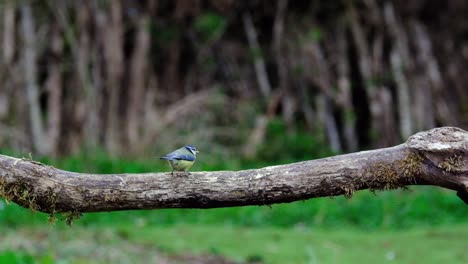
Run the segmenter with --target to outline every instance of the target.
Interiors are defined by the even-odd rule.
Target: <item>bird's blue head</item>
[[[193,145],[188,145],[184,147],[194,155],[199,152]]]

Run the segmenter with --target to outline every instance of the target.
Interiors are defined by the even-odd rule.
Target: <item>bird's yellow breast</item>
[[[172,160],[168,161],[172,168],[176,171],[187,171],[194,163],[194,161],[178,160]]]

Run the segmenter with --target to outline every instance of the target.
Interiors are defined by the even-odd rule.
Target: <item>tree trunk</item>
[[[131,66],[130,84],[128,89],[129,99],[127,112],[126,133],[128,148],[132,151],[141,149],[142,144],[138,145],[138,140],[141,136],[141,132],[143,117],[142,119],[144,97],[146,85],[148,62],[147,58],[149,54],[150,42],[151,39],[148,28],[149,18],[146,16],[142,16],[138,21],[138,30],[135,37],[135,48],[130,62]]]
[[[62,122],[62,71],[60,67],[60,62],[57,60],[50,60],[48,67],[48,76],[44,85],[47,91],[48,95],[47,113],[50,113],[47,122],[47,141],[49,144],[50,154],[55,155],[57,154],[60,140],[60,134]],[[60,35],[57,27],[53,27],[51,31],[51,51],[55,57],[52,58],[58,58],[62,55],[63,47],[63,40]]]
[[[253,58],[254,65],[258,86],[263,97],[267,99],[270,94],[272,89],[268,76],[262,50],[258,42],[256,29],[252,20],[252,17],[250,13],[246,11],[242,16],[244,26],[249,46],[250,50],[254,53],[254,60]]]
[[[3,60],[3,64],[8,65],[10,64],[13,58],[15,49],[15,21],[16,17],[15,13],[16,9],[13,3],[7,2],[2,5],[3,11],[2,10],[3,21],[3,29],[2,44],[3,48],[2,50]]]
[[[195,172],[188,176],[184,173],[171,176],[171,173],[119,174],[102,175],[79,173],[64,171],[29,160],[0,156],[0,195],[23,206],[49,213],[60,212],[92,212],[137,209],[172,208],[208,208],[282,203],[318,197],[342,195],[349,197],[356,191],[364,189],[377,190],[389,190],[411,185],[434,185],[458,191],[458,196],[468,205],[468,132],[455,127],[443,127],[415,134],[406,143],[393,147],[360,152],[321,159],[257,169],[238,171]]]
[[[29,121],[31,132],[33,146],[35,151],[40,154],[47,154],[49,151],[44,131],[39,100],[39,88],[37,82],[37,77],[36,56],[37,52],[36,33],[34,27],[34,21],[29,3],[26,2],[21,5],[21,32],[24,48],[23,63],[25,88],[29,111]]]
[[[106,119],[107,124],[106,129],[106,146],[111,153],[116,153],[119,151],[121,130],[119,127],[119,110],[122,108],[119,105],[119,101],[122,78],[124,72],[123,33],[124,27],[122,19],[122,7],[120,1],[109,1],[110,14],[105,15],[106,18],[102,29],[106,33],[103,40],[104,54],[106,69],[106,85],[108,96]],[[99,12],[105,12],[101,10]]]
[[[414,124],[413,112],[411,111],[412,97],[408,81],[407,74],[412,68],[408,45],[408,41],[405,32],[398,22],[393,6],[390,2],[387,2],[384,7],[384,17],[389,29],[390,33],[396,46],[390,51],[390,61],[392,72],[393,73],[397,88],[398,108],[398,113],[400,124],[400,133],[403,138],[409,137],[414,130],[413,124]]]
[[[346,55],[348,54],[348,43],[344,27],[340,27],[337,34],[337,72],[337,86],[339,90],[339,95],[337,96],[337,100],[342,107],[344,112],[342,116],[343,130],[344,138],[346,145],[346,150],[352,152],[358,150],[359,144],[355,129],[356,125],[356,115],[352,101],[352,97],[349,66]]]

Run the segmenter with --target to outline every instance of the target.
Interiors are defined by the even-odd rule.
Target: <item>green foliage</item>
[[[226,18],[217,14],[213,13],[206,13],[196,18],[194,25],[195,29],[201,36],[204,41],[210,41],[216,39],[221,36],[224,32],[227,24]]]
[[[292,69],[292,74],[294,74],[296,76],[301,76],[305,74],[305,69],[303,64],[301,63],[297,63],[296,65],[295,63],[293,70]]]
[[[251,61],[256,61],[254,60],[262,59],[264,55],[263,56],[263,52],[261,48],[252,48],[250,49],[249,50],[249,57]]]
[[[308,33],[308,35],[313,41],[320,42],[323,38],[323,31],[319,28],[312,28]]]
[[[156,40],[161,44],[169,43],[175,40],[180,37],[181,33],[180,27],[179,29],[176,25],[171,24],[162,26],[163,25],[157,26],[156,24],[152,23],[149,28],[153,36],[155,36]]]
[[[7,251],[0,252],[0,263],[17,264],[47,264],[52,263],[51,261],[46,258],[42,259],[41,261],[37,261],[34,257],[27,254],[24,254],[20,252],[9,250]]]
[[[258,160],[277,164],[286,162],[294,162],[319,158],[333,155],[333,153],[328,146],[321,134],[317,132],[313,134],[305,131],[296,129],[292,131],[288,131],[287,127],[281,120],[275,119],[268,124],[266,138],[266,143],[258,150]]]

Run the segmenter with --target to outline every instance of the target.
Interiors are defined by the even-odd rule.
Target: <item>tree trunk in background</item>
[[[191,1],[89,1],[85,3],[51,0],[45,2],[7,1],[0,6],[0,148],[39,153],[66,154],[101,147],[114,154],[141,154],[153,151],[155,146],[178,145],[189,140],[202,142],[223,152],[237,155],[243,152],[254,158],[256,146],[265,145],[270,121],[278,118],[287,125],[288,131],[306,130],[313,134],[322,130],[334,150],[354,151],[360,148],[381,147],[396,144],[415,131],[442,125],[468,126],[468,75],[464,74],[468,66],[468,30],[465,24],[468,1],[379,1],[371,0],[318,2],[314,1],[255,1],[245,2],[205,0]],[[239,131],[228,133],[234,125]]]
[[[2,50],[0,62],[0,80],[7,79],[7,75],[11,73],[11,64],[13,57],[14,53],[15,23],[16,16],[15,11],[13,4],[5,3],[0,11],[0,15],[3,19],[2,24],[0,24],[1,42]],[[3,120],[8,117],[11,100],[10,96],[11,92],[10,82],[7,82],[0,86],[0,120]]]
[[[272,46],[272,55],[275,63],[277,82],[275,89],[280,90],[282,95],[281,102],[281,116],[290,131],[293,126],[293,121],[294,113],[298,110],[297,103],[299,101],[294,95],[293,89],[288,85],[289,79],[289,72],[290,64],[286,57],[287,45],[287,39],[285,39],[284,28],[285,12],[287,8],[288,0],[281,0],[277,2],[273,27]]]
[[[272,89],[269,80],[265,64],[263,57],[264,56],[261,48],[258,43],[257,37],[257,33],[251,17],[250,13],[246,11],[242,16],[244,27],[250,50],[253,54],[254,67],[256,74],[258,86],[264,98],[268,98],[270,94]]]
[[[380,113],[383,113],[380,109],[380,102],[377,101],[377,88],[373,82],[373,74],[371,64],[371,57],[369,53],[370,49],[362,25],[360,24],[358,15],[352,3],[347,6],[347,17],[353,41],[356,51],[360,76],[365,92],[366,99],[370,114],[370,134],[382,135],[383,131],[380,125]],[[374,136],[375,141],[378,136]]]
[[[342,149],[339,137],[338,130],[333,113],[332,105],[329,98],[323,95],[317,97],[317,103],[318,118],[321,122],[325,128],[328,141],[332,150],[337,153],[341,152]]]
[[[386,2],[384,9],[384,17],[390,31],[391,37],[393,38],[395,45],[390,52],[390,62],[393,74],[396,82],[397,90],[399,122],[400,122],[400,133],[404,139],[410,136],[414,130],[413,125],[414,121],[413,120],[411,108],[411,94],[407,78],[405,73],[412,70],[412,66],[410,63],[411,59],[409,54],[408,41],[405,32],[398,23],[398,19],[396,18],[393,6],[390,2]]]
[[[331,68],[325,56],[325,51],[321,46],[318,39],[311,39],[307,45],[307,54],[311,63],[311,68],[310,77],[313,84],[315,84],[322,94],[322,95],[317,96],[317,110],[319,114],[319,120],[321,120],[330,145],[332,150],[338,153],[342,151],[342,148],[339,134],[336,119],[334,113],[334,106],[339,104],[337,94],[335,93],[331,78],[332,75],[330,69]]]
[[[122,20],[122,9],[120,1],[109,1],[110,14],[103,15],[104,21],[102,31],[105,33],[103,41],[103,49],[106,71],[106,76],[107,108],[106,119],[107,125],[105,129],[106,133],[106,147],[113,153],[119,152],[121,137],[121,131],[119,119],[120,113],[123,109],[119,103],[124,70],[123,45],[123,34],[124,26]],[[98,12],[106,12],[103,10],[99,10]]]
[[[130,70],[131,72],[128,93],[129,93],[129,101],[127,111],[127,116],[126,123],[128,147],[129,150],[140,150],[143,145],[139,141],[142,135],[141,132],[142,128],[144,104],[141,103],[144,102],[145,89],[147,84],[148,68],[148,59],[150,43],[149,26],[149,17],[143,16],[137,21],[138,27],[135,36],[134,44],[135,46],[132,57],[130,61]]]
[[[337,46],[337,83],[339,94],[336,99],[343,108],[342,118],[344,137],[347,152],[352,152],[357,151],[359,144],[358,138],[356,134],[356,115],[352,101],[350,78],[349,62],[347,61],[348,47],[348,42],[345,34],[345,30],[341,25],[338,30],[336,42]]]
[[[35,24],[34,19],[32,15],[31,8],[28,2],[24,2],[21,6],[21,33],[23,44],[23,58],[24,82],[25,92],[28,104],[29,114],[29,121],[33,146],[35,151],[41,155],[48,154],[50,150],[48,147],[49,145],[45,136],[42,120],[42,115],[39,100],[39,88],[37,82],[37,70],[36,66],[37,48]]]
[[[87,7],[89,6],[80,3],[76,9],[76,14],[78,23],[78,27],[75,36],[77,43],[74,47],[74,51],[76,67],[77,72],[81,86],[80,87],[84,94],[83,103],[87,107],[87,112],[84,118],[84,136],[86,139],[85,145],[88,149],[95,148],[99,143],[103,143],[99,139],[100,132],[104,127],[101,123],[102,118],[99,118],[99,103],[102,98],[102,93],[100,92],[102,84],[102,65],[100,60],[93,56],[97,51],[99,45],[94,37],[86,30],[90,25],[94,25],[90,13],[92,9]],[[92,65],[95,73],[98,72],[98,74],[93,75],[90,69],[89,65]]]
[[[3,29],[2,43],[3,49],[2,47],[3,63],[5,65],[9,65],[13,59],[15,44],[14,45],[15,39],[16,26],[15,23],[16,18],[15,7],[11,2],[7,2],[2,5]]]
[[[60,139],[60,135],[62,120],[62,76],[61,65],[59,61],[55,60],[48,63],[48,76],[44,85],[48,95],[47,113],[49,114],[47,128],[47,141],[49,145],[50,154],[54,155],[57,154]],[[60,36],[58,28],[56,26],[51,29],[50,37],[51,45],[51,51],[54,58],[59,58],[62,56],[63,46],[63,38]]]
[[[438,64],[433,55],[431,44],[426,31],[423,25],[416,21],[412,21],[411,30],[417,51],[414,62],[416,70],[414,83],[415,89],[415,102],[414,107],[416,130],[421,130],[433,127],[435,126],[435,117],[434,100],[433,95],[436,90],[440,90],[441,80]]]

